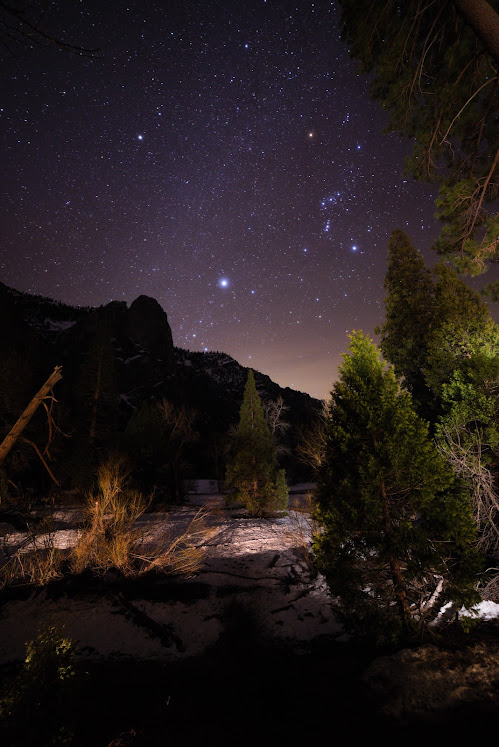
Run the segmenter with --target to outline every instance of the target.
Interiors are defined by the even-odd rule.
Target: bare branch
[[[37,454],[46,470],[53,481],[58,487],[60,484],[53,474],[38,447],[34,442],[22,436],[20,440],[26,443],[33,447],[33,448]]]
[[[493,552],[499,551],[499,497],[497,493],[494,476],[486,465],[486,453],[490,451],[489,445],[483,442],[483,436],[480,428],[472,429],[457,425],[450,428],[443,428],[443,439],[438,445],[441,452],[456,474],[468,484],[471,490],[473,510],[479,534],[478,546],[484,551]]]
[[[459,111],[454,117],[441,141],[440,146],[447,140],[447,137],[455,122],[466,108],[469,104],[482,89],[486,87],[489,83],[497,81],[497,76],[488,80],[478,89],[472,94]]]

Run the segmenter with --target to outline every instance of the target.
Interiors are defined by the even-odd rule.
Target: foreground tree
[[[414,413],[410,393],[401,389],[392,368],[386,370],[378,348],[360,332],[351,335],[351,344],[332,392],[326,453],[319,475],[316,497],[318,517],[325,531],[316,540],[318,561],[325,574],[333,594],[338,597],[337,610],[347,629],[386,642],[409,636],[435,616],[437,609],[436,602],[452,601],[457,605],[472,605],[478,598],[474,589],[478,581],[479,557],[474,546],[475,530],[468,499],[428,435],[428,425]]]
[[[288,493],[284,469],[279,469],[275,447],[271,433],[266,421],[261,401],[256,389],[253,371],[249,369],[243,401],[240,412],[240,421],[232,446],[232,454],[228,464],[226,475],[226,484],[229,490],[227,497],[227,503],[241,502],[253,515],[262,516],[268,511],[286,508]]]
[[[390,238],[388,258],[388,267],[384,285],[387,292],[385,300],[385,322],[377,331],[381,336],[381,349],[387,360],[394,365],[396,376],[404,378],[404,386],[411,392],[418,414],[433,421],[438,419],[442,386],[447,383],[456,367],[465,361],[466,355],[457,355],[458,345],[450,345],[449,340],[456,330],[482,330],[492,323],[488,307],[476,292],[466,286],[453,269],[441,264],[437,265],[432,272],[425,266],[424,260],[403,231],[395,230]]]
[[[432,273],[425,267],[423,259],[405,234],[396,230],[390,240],[388,268],[385,284],[387,291],[385,324],[380,328],[382,353],[393,364],[397,375],[403,377],[404,385],[411,393],[417,412],[430,420],[439,448],[454,471],[466,484],[472,497],[473,513],[477,524],[479,547],[496,558],[499,554],[499,402],[497,396],[497,382],[499,378],[499,328],[492,319],[488,307],[476,292],[467,287],[451,268],[438,264]]]
[[[414,142],[413,156],[407,161],[407,168],[417,178],[441,184],[437,202],[438,216],[445,224],[434,248],[439,252],[452,255],[460,270],[476,274],[483,271],[486,261],[497,260],[499,251],[499,219],[493,207],[498,195],[499,129],[498,67],[499,63],[499,19],[497,0],[439,0],[435,2],[412,0],[402,3],[391,0],[341,0],[343,32],[352,56],[358,60],[363,71],[371,73],[371,92],[391,114],[389,129],[409,136]]]

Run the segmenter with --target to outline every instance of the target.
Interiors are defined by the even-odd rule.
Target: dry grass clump
[[[31,528],[23,545],[14,552],[10,551],[4,538],[1,548],[2,554],[5,560],[0,569],[0,589],[8,586],[29,584],[37,586],[42,586],[62,576],[62,567],[64,559],[64,553],[54,546],[54,534],[49,525],[45,521],[41,532]],[[43,538],[40,548],[40,534]]]
[[[73,568],[78,573],[87,568],[103,573],[112,568],[117,569],[126,575],[137,575],[154,570],[173,575],[191,574],[199,570],[205,554],[204,548],[200,546],[212,532],[207,521],[208,511],[203,508],[198,511],[185,531],[178,537],[170,541],[166,549],[160,544],[145,549],[146,541],[143,530],[136,526],[136,522],[144,512],[148,504],[139,493],[128,487],[129,469],[123,457],[115,455],[101,465],[98,472],[98,492],[89,495],[87,507],[88,522],[72,552]]]
[[[213,531],[208,522],[209,510],[203,507],[197,512],[186,529],[180,536],[173,540],[166,550],[160,551],[148,564],[145,570],[158,570],[173,575],[191,575],[199,570],[206,552],[203,545]]]
[[[120,455],[114,455],[99,466],[97,478],[98,491],[89,495],[87,502],[87,524],[72,551],[72,567],[78,573],[87,568],[104,573],[111,568],[115,568],[127,574],[132,573],[136,564],[136,551],[141,542],[141,532],[134,525],[147,507],[147,503],[139,493],[129,488],[128,484],[130,472],[126,459]]]
[[[62,576],[62,570],[63,556],[60,550],[52,546],[26,553],[15,552],[0,569],[0,589],[12,585],[19,585],[28,584],[38,586],[43,586]]]
[[[203,507],[197,512],[185,530],[178,536],[165,539],[163,530],[161,539],[149,539],[137,522],[149,504],[138,491],[133,490],[129,484],[130,470],[126,459],[120,455],[113,455],[99,467],[97,477],[97,489],[87,497],[86,524],[71,550],[62,551],[55,546],[55,534],[45,526],[42,534],[39,527],[31,530],[22,547],[17,548],[15,552],[9,551],[8,542],[4,541],[0,547],[5,562],[0,563],[0,588],[16,584],[44,585],[62,576],[64,566],[79,574],[87,569],[99,574],[104,574],[112,568],[128,576],[138,575],[153,571],[171,575],[191,575],[200,569],[205,553],[204,544],[214,531],[208,520],[209,511]]]

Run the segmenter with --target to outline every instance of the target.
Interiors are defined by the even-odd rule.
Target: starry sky
[[[155,297],[167,312],[176,346],[196,350],[221,350],[279,382],[321,398],[329,392],[353,328],[371,333],[382,319],[388,238],[394,228],[403,228],[427,257],[439,227],[433,216],[436,188],[403,175],[404,158],[411,150],[411,141],[383,133],[388,115],[369,98],[367,77],[358,75],[339,32],[336,2],[292,0],[171,0],[162,3],[149,0],[63,0],[51,4],[43,26],[57,37],[100,51],[92,58],[69,54],[54,47],[13,47],[14,55],[2,49],[0,188],[0,280],[13,287],[79,305],[101,305],[113,300],[133,301],[140,293]]]

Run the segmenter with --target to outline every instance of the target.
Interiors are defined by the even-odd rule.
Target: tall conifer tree
[[[275,447],[269,427],[266,422],[262,405],[255,383],[253,371],[249,369],[240,416],[239,426],[232,447],[232,454],[227,468],[226,483],[229,490],[227,497],[228,503],[240,502],[254,515],[263,516],[267,511],[286,508],[288,495],[284,469],[279,469]]]
[[[385,287],[388,292],[385,302],[386,319],[380,330],[382,351],[413,396],[413,402],[419,414],[429,418],[438,443],[448,462],[470,491],[473,510],[479,532],[479,546],[497,556],[499,552],[499,407],[497,395],[497,381],[499,377],[499,327],[493,320],[486,304],[477,292],[467,286],[452,268],[439,263],[431,273],[425,266],[423,259],[403,232],[395,231],[391,238]]]
[[[340,369],[340,379],[333,387],[329,418],[326,455],[320,471],[316,496],[318,515],[325,531],[315,541],[319,561],[334,595],[338,597],[337,610],[347,629],[385,641],[409,634],[421,626],[435,614],[435,590],[441,590],[440,601],[451,600],[460,605],[473,603],[478,599],[473,587],[477,580],[478,556],[474,547],[475,532],[467,495],[460,490],[453,475],[429,437],[427,424],[415,414],[409,392],[400,388],[392,368],[386,369],[378,349],[369,338],[358,332],[352,335],[350,348]]]
[[[380,330],[381,336],[381,348],[384,355],[394,366],[396,375],[405,379],[405,384],[418,404],[426,403],[430,396],[424,377],[424,368],[426,361],[428,337],[434,317],[434,291],[431,273],[426,267],[422,256],[415,248],[406,234],[400,230],[395,230],[390,237],[388,259],[388,267],[384,285],[387,292],[385,303],[386,320]]]

